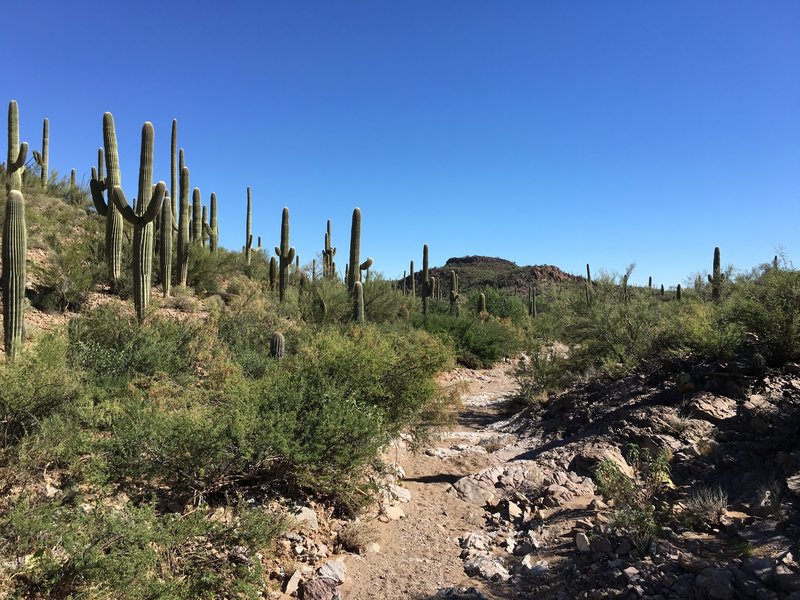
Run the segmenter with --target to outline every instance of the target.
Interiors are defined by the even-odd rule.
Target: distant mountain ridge
[[[582,277],[566,273],[556,266],[549,265],[520,266],[512,261],[503,258],[471,255],[469,256],[448,258],[444,266],[430,268],[431,274],[442,282],[442,291],[449,290],[450,270],[458,273],[460,293],[465,293],[487,287],[495,287],[514,294],[525,294],[528,288],[538,283],[570,281],[582,281]],[[418,291],[421,287],[421,264],[415,264],[415,281]],[[410,286],[410,276],[405,283]]]

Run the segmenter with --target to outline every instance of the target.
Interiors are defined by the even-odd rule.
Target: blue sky
[[[245,188],[254,189],[253,229],[269,248],[278,242],[282,206],[291,210],[291,241],[304,263],[322,250],[326,219],[331,218],[339,268],[347,259],[351,210],[358,205],[363,213],[362,249],[387,276],[400,276],[411,258],[420,265],[423,243],[429,243],[432,266],[466,253],[499,256],[524,264],[554,264],[577,274],[590,261],[594,270],[622,271],[631,261],[638,264],[633,280],[673,286],[695,271],[710,269],[714,245],[721,246],[723,262],[744,270],[769,260],[781,246],[790,260],[800,262],[800,1],[601,0],[443,1],[86,2],[16,2],[4,8],[6,65],[0,89],[20,104],[22,138],[38,149],[43,116],[50,118],[50,166],[64,174],[74,167],[86,181],[102,139],[102,112],[109,110],[116,117],[125,192],[134,196],[141,125],[148,119],[156,128],[156,177],[169,181],[169,126],[175,116],[192,179],[206,202],[213,190],[219,198],[221,244],[240,249],[244,239]]]

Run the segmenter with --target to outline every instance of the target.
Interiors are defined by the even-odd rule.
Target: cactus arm
[[[107,205],[103,195],[103,186],[94,176],[90,181],[90,186],[91,196],[98,214],[104,217],[107,216],[108,210],[108,205]]]
[[[125,220],[133,224],[137,224],[139,218],[138,216],[128,202],[121,187],[117,185],[110,192],[111,199],[114,204]]]
[[[23,141],[20,146],[16,161],[12,163],[12,170],[21,169],[24,165],[27,159],[28,147],[28,143]]]

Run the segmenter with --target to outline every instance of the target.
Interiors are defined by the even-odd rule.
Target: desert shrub
[[[64,335],[50,334],[43,337],[11,364],[6,364],[0,367],[0,441],[2,449],[12,445],[38,428],[43,420],[49,415],[76,401],[80,397],[81,390],[74,372],[68,365],[66,359],[66,351],[67,343]]]
[[[680,516],[685,525],[697,528],[713,527],[718,525],[720,516],[727,510],[728,500],[727,493],[719,487],[703,486],[691,493],[684,503],[684,509]]]
[[[663,452],[653,456],[646,450],[632,444],[628,446],[627,461],[633,468],[635,475],[633,479],[622,473],[617,465],[609,459],[602,460],[596,468],[595,481],[601,494],[614,503],[613,521],[615,525],[625,530],[640,551],[644,551],[652,539],[660,530],[660,521],[664,518],[663,511],[657,507],[658,496],[662,489],[670,483],[670,474],[669,455]]]
[[[685,334],[686,345],[701,356],[712,359],[728,359],[733,358],[744,339],[744,331],[741,325],[731,319],[726,309],[719,305],[696,302],[684,307],[680,312],[681,324]]]
[[[345,285],[338,281],[329,279],[321,279],[313,284],[302,297],[300,304],[303,317],[307,322],[322,325],[344,323],[352,319],[353,305]]]
[[[187,285],[193,288],[197,294],[212,294],[219,291],[221,276],[230,274],[236,261],[236,255],[220,248],[217,254],[211,254],[208,248],[197,244],[192,244],[189,248]]]
[[[728,301],[723,306],[726,317],[746,330],[757,335],[759,340],[759,348],[769,364],[774,366],[800,358],[800,272],[794,271],[770,269],[750,281],[737,282],[736,288]]]
[[[281,528],[281,520],[258,508],[236,507],[230,523],[219,519],[210,519],[210,510],[200,510],[185,514],[159,514],[152,505],[125,506],[123,511],[95,501],[80,506],[63,501],[52,501],[38,505],[23,497],[0,520],[0,534],[6,555],[31,556],[29,560],[11,567],[11,584],[16,597],[73,597],[144,598],[165,597],[181,599],[232,597],[255,597],[266,590],[260,560],[254,555],[268,546]]]
[[[105,278],[103,247],[100,237],[83,234],[78,235],[68,240],[51,235],[47,243],[50,250],[44,263],[34,265],[32,270],[38,280],[39,292],[34,296],[33,305],[40,310],[54,310],[79,309],[96,284]]]
[[[358,553],[362,553],[369,544],[378,541],[378,535],[374,525],[360,520],[355,520],[345,525],[338,533],[338,543],[345,551]]]
[[[485,296],[487,311],[492,316],[502,319],[507,319],[516,324],[520,324],[526,321],[528,317],[527,309],[521,299],[506,292],[487,287],[482,290]],[[469,295],[465,306],[462,306],[462,310],[466,310],[476,315],[479,299],[480,292],[474,292]]]
[[[502,358],[513,355],[521,346],[521,332],[510,323],[491,317],[485,320],[472,316],[451,317],[447,314],[430,313],[425,319],[415,314],[412,320],[413,324],[437,336],[453,346],[458,363],[471,368],[487,368]]]
[[[533,340],[528,346],[524,355],[516,364],[513,374],[519,386],[518,393],[519,398],[526,404],[536,405],[547,398],[549,393],[560,390],[570,382],[574,376],[570,368],[569,358],[563,351],[551,344],[546,344],[539,340]]]
[[[206,371],[210,370],[207,364],[211,359],[215,344],[211,326],[207,323],[187,321],[180,322],[169,318],[152,315],[142,323],[138,323],[132,311],[127,307],[109,304],[84,313],[70,322],[68,356],[71,364],[84,370],[96,378],[107,380],[128,379],[134,375],[154,375],[161,372],[177,377],[189,378],[194,377],[196,368],[205,367]]]
[[[370,273],[370,280],[364,282],[364,299],[366,320],[372,323],[382,323],[396,320],[401,306],[406,299],[393,281],[385,280],[380,274]]]

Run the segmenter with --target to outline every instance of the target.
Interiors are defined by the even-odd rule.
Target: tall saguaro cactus
[[[27,159],[28,145],[26,142],[19,143],[19,114],[17,102],[13,100],[9,101],[8,116],[8,146],[6,166],[6,191],[17,190],[21,190],[22,186],[22,173],[24,169],[24,164]]]
[[[361,225],[361,212],[359,208],[355,208],[353,211],[351,227],[350,252],[348,265],[347,288],[348,292],[352,295],[354,294],[354,285],[356,281],[360,281],[360,247]]]
[[[336,253],[336,248],[332,246],[331,220],[327,220],[327,226],[324,240],[323,259],[323,278],[331,278],[335,277],[335,268],[334,257]]]
[[[177,215],[176,211],[179,191],[178,190],[178,175],[177,152],[177,119],[173,119],[171,133],[171,150],[170,173],[170,187],[171,211],[172,215],[171,220],[174,224],[177,220]]]
[[[274,292],[277,281],[277,262],[275,257],[271,257],[269,264],[269,289]]]
[[[133,274],[134,302],[138,321],[143,321],[149,305],[151,288],[153,248],[153,222],[160,211],[166,190],[166,184],[162,181],[155,186],[152,185],[153,169],[154,130],[151,123],[147,122],[143,125],[140,158],[137,211],[130,207],[120,186],[114,186],[112,193],[113,201],[125,220],[131,223],[134,229],[133,242]]]
[[[40,168],[40,177],[42,188],[46,189],[48,184],[49,176],[49,122],[46,117],[43,122],[42,148],[41,152],[33,151],[33,156],[36,163]]]
[[[450,305],[450,315],[457,317],[459,316],[459,300],[460,298],[457,273],[453,270],[451,270],[450,277],[450,291],[449,295]]]
[[[24,198],[19,190],[9,190],[7,197],[2,242],[2,285],[4,344],[7,357],[11,361],[19,352],[23,344],[24,326],[24,305],[26,281],[26,263],[27,241]]]
[[[192,243],[199,246],[202,245],[203,231],[202,225],[203,221],[202,216],[202,203],[200,189],[194,187],[192,199],[192,224],[191,239]]]
[[[189,218],[189,180],[190,176],[189,169],[184,166],[180,172],[180,183],[179,220],[177,242],[177,255],[178,277],[179,286],[186,287],[188,278],[188,258],[190,241]]]
[[[431,283],[429,271],[429,262],[428,258],[429,252],[428,246],[426,243],[423,247],[423,257],[422,280],[422,299],[423,315],[428,315],[431,291]]]
[[[275,252],[280,261],[278,266],[279,274],[279,299],[282,303],[285,299],[285,295],[288,282],[289,268],[293,261],[295,256],[295,248],[290,247],[289,238],[289,209],[285,206],[282,212],[281,231],[280,246],[275,246]]]
[[[210,251],[213,255],[217,253],[218,239],[218,226],[217,203],[217,199],[216,194],[212,192],[210,199],[210,222],[206,225],[204,224],[205,233],[208,237]]]
[[[159,260],[160,258],[159,270],[163,293],[163,297],[169,297],[171,290],[172,262],[172,236],[173,232],[172,207],[172,203],[168,195],[165,195],[161,209],[161,220],[159,233],[160,239]]]
[[[415,275],[414,262],[412,259],[410,262],[410,273],[409,271],[410,279],[410,292],[412,298],[416,298],[416,288]]]
[[[245,252],[245,263],[250,266],[251,260],[252,234],[251,230],[252,218],[252,213],[251,189],[248,185],[247,190],[247,202],[246,223]]]
[[[721,271],[721,261],[720,248],[715,246],[713,258],[713,275],[709,275],[708,279],[712,286],[712,300],[716,302],[720,301],[722,283],[724,276]]]
[[[105,237],[105,249],[109,284],[114,290],[121,275],[121,268],[124,224],[122,216],[116,207],[111,197],[111,191],[117,186],[122,186],[120,172],[117,141],[113,116],[110,112],[106,112],[103,117],[103,132],[106,174],[104,179],[99,164],[97,176],[90,181],[90,188],[93,201],[98,214],[106,218]],[[104,197],[104,191],[108,192],[108,202]]]
[[[359,325],[363,325],[365,322],[365,315],[364,304],[363,287],[361,281],[355,281],[353,290],[354,304],[354,319]]]

